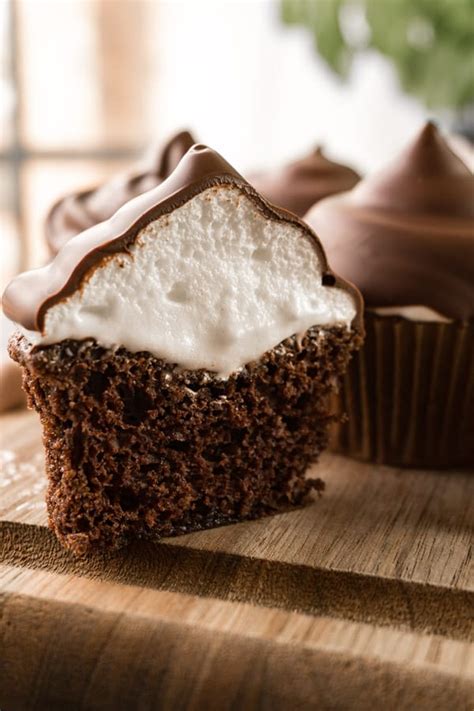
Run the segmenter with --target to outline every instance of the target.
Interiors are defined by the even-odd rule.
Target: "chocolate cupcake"
[[[10,355],[21,364],[30,406],[38,410],[43,426],[49,484],[47,499],[50,525],[64,545],[79,555],[95,547],[118,547],[134,537],[155,538],[266,515],[300,504],[321,482],[304,476],[325,445],[332,417],[328,400],[336,378],[343,373],[351,354],[361,343],[362,301],[356,288],[332,274],[315,233],[300,219],[269,204],[217,154],[205,146],[192,147],[165,183],[125,204],[114,216],[70,240],[48,266],[15,278],[3,298],[5,312],[23,328],[10,341]]]
[[[47,216],[45,226],[46,240],[52,255],[56,254],[59,250],[70,238],[100,222],[110,218],[120,207],[133,198],[157,186],[170,175],[186,152],[196,141],[188,131],[182,131],[174,136],[163,146],[153,154],[147,157],[143,163],[126,172],[116,176],[102,185],[65,196],[55,203]]]
[[[323,201],[309,211],[306,220],[318,231],[331,263],[338,272],[358,286],[365,298],[366,344],[353,360],[345,377],[338,406],[349,414],[349,422],[336,428],[333,444],[334,450],[362,459],[396,466],[445,468],[474,465],[474,179],[470,171],[449,148],[433,124],[429,122],[401,156],[385,170],[363,181],[351,192]]]
[[[324,198],[351,189],[360,180],[360,176],[351,168],[331,161],[323,154],[322,149],[318,147],[308,155],[279,169],[252,176],[252,183],[258,191],[272,203],[288,210],[299,216],[303,216],[315,203]]]

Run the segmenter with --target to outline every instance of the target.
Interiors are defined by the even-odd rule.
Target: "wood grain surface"
[[[407,708],[472,709],[474,697],[472,537],[474,478],[472,471],[430,472],[378,468],[326,454],[316,470],[328,485],[325,495],[302,509],[262,520],[169,539],[155,545],[137,543],[123,551],[77,559],[61,548],[46,526],[43,461],[38,421],[33,413],[20,412],[1,418],[0,535],[0,648],[7,673],[0,675],[0,709],[208,709],[324,709]]]

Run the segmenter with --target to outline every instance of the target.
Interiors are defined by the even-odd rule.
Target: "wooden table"
[[[136,544],[118,553],[77,560],[61,548],[45,524],[43,459],[38,421],[33,413],[19,412],[1,418],[0,535],[0,678],[0,708],[4,711],[35,709],[140,710],[163,709],[289,709],[431,709],[465,710],[474,708],[472,525],[474,518],[474,473],[413,471],[370,466],[327,454],[316,469],[328,486],[324,496],[299,510],[261,520],[165,540],[158,545]]]

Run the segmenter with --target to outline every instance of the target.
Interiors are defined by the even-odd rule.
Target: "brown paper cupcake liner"
[[[335,411],[346,420],[335,425],[331,441],[331,450],[366,461],[396,466],[411,467],[442,468],[474,466],[474,322],[411,322],[404,318],[365,313],[366,340],[361,350],[354,355],[334,402]]]

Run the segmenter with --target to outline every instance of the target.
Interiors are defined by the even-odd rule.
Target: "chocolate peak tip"
[[[163,184],[163,190],[178,190],[192,183],[196,183],[212,176],[223,175],[229,176],[240,182],[247,182],[220,154],[207,146],[203,144],[194,144],[187,151],[181,159],[172,174],[167,178]]]
[[[384,169],[363,181],[354,189],[351,199],[357,206],[379,208],[414,214],[445,214],[451,217],[472,215],[474,210],[472,196],[473,192],[473,179],[470,170],[450,148],[434,122],[430,121],[425,124],[412,141],[398,157]]]
[[[439,130],[438,125],[436,121],[432,119],[428,119],[420,132],[420,136],[424,136],[424,135],[428,136],[439,135]]]
[[[323,146],[318,143],[310,148],[308,153],[288,163],[277,169],[255,175],[251,181],[252,185],[272,203],[280,206],[302,217],[316,203],[326,197],[351,190],[360,179],[357,172],[348,166],[335,162],[327,157]]]
[[[169,176],[174,170],[183,156],[196,142],[191,133],[187,130],[183,130],[171,138],[162,150],[157,171],[157,175],[163,180]]]
[[[428,120],[423,126],[415,135],[412,141],[405,150],[406,153],[413,152],[413,153],[433,150],[437,151],[445,147],[445,143],[438,126],[433,120]]]
[[[404,167],[412,173],[416,170],[419,174],[436,175],[451,175],[470,174],[469,169],[457,155],[450,148],[434,122],[428,121],[402,155],[399,161],[400,166]]]

